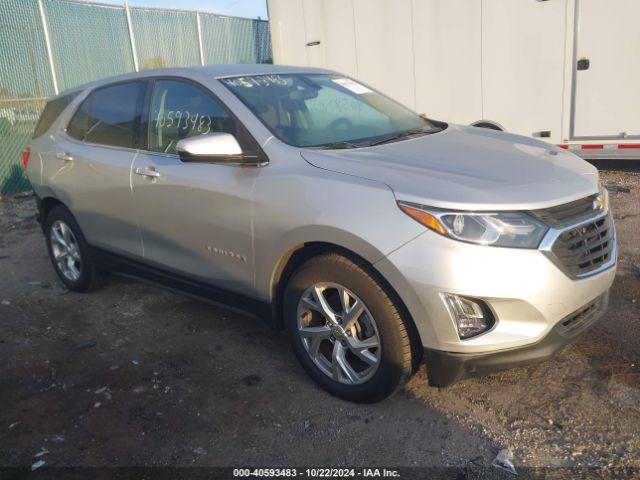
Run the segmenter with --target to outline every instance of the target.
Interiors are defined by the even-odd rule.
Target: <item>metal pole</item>
[[[54,92],[57,95],[59,91],[57,79],[54,62],[53,58],[48,26],[44,9],[43,0],[38,0],[39,11],[43,28],[48,59],[52,77]]]
[[[201,65],[205,65],[202,38],[201,27],[200,12],[196,12],[197,32],[198,36],[199,50]]]
[[[125,1],[125,9],[128,28],[133,58],[135,72],[139,72],[139,66],[134,36],[133,32],[131,19],[129,5],[128,7],[128,2]]]

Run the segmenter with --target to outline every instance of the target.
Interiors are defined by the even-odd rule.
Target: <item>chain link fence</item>
[[[0,0],[0,195],[10,195],[30,188],[20,164],[22,150],[28,143],[47,98],[64,90],[95,79],[148,68],[227,63],[272,63],[268,21],[223,16],[211,13],[138,7],[129,7],[72,0]]]

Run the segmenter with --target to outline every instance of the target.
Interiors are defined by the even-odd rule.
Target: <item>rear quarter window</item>
[[[65,109],[77,96],[81,92],[73,92],[71,93],[47,102],[39,119],[34,132],[33,138],[36,138],[44,134],[50,128],[53,123]]]

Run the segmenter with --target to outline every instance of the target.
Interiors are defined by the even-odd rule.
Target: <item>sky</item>
[[[207,11],[228,15],[253,18],[260,17],[263,19],[268,19],[266,3],[267,0],[127,0],[130,6],[146,6],[166,8]],[[100,2],[118,4],[123,5],[125,0],[96,0]]]

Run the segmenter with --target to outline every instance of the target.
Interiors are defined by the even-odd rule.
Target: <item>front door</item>
[[[144,258],[152,264],[195,279],[243,293],[253,290],[253,259],[251,225],[253,185],[261,169],[218,164],[182,162],[176,152],[176,144],[182,138],[219,131],[236,134],[236,122],[210,93],[199,85],[176,79],[158,79],[153,82],[148,120],[148,151],[138,153],[133,165],[133,194],[143,242]]]

